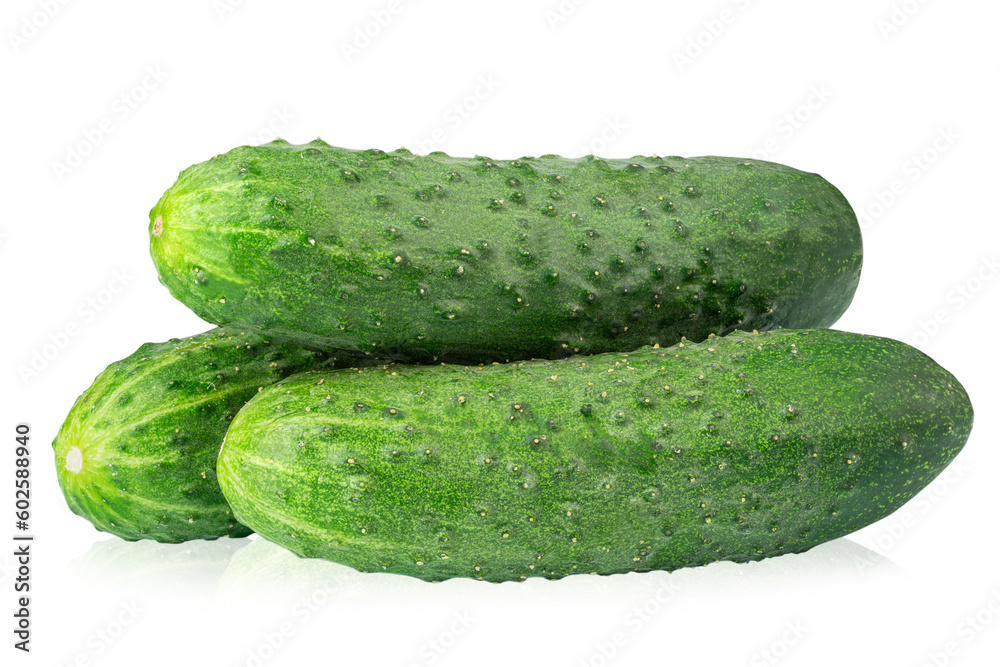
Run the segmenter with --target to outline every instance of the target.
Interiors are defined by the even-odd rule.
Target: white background
[[[15,423],[32,425],[34,461],[33,653],[12,650],[13,548],[0,547],[0,632],[4,665],[295,665],[302,664],[453,665],[534,664],[557,665],[987,665],[1000,653],[1000,582],[996,504],[998,367],[995,347],[1000,238],[996,201],[998,162],[996,2],[903,0],[648,2],[616,0],[465,2],[457,0],[368,0],[352,3],[252,0],[96,1],[6,0],[0,15],[4,142],[0,167],[0,260],[3,325],[0,486],[11,488]],[[298,144],[320,136],[334,145],[511,158],[546,153],[759,156],[820,173],[844,191],[864,222],[865,266],[855,302],[837,328],[900,338],[917,345],[960,378],[978,410],[974,434],[946,477],[885,521],[811,552],[744,566],[725,564],[676,572],[501,584],[456,580],[434,585],[391,575],[360,575],[331,564],[300,561],[261,541],[242,540],[172,546],[111,540],[68,511],[57,487],[49,444],[75,398],[107,364],[150,342],[209,329],[159,285],[147,249],[148,211],[182,168],[240,144],[266,142],[276,134]],[[0,492],[0,540],[14,533],[12,493]]]

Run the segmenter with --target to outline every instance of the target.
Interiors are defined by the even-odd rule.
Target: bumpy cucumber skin
[[[105,369],[75,402],[53,443],[58,479],[69,508],[99,529],[127,540],[149,539],[164,542],[246,536],[252,531],[235,520],[218,486],[214,463],[232,416],[260,389],[291,374],[337,362],[333,355],[306,349],[294,342],[276,342],[273,336],[239,328],[220,328],[181,340],[144,344],[135,353]],[[350,354],[352,364],[364,361]]]
[[[311,344],[361,350],[402,361],[475,363],[631,350],[649,344],[669,345],[732,331],[831,326],[845,311],[857,287],[863,258],[857,218],[843,195],[822,177],[773,163],[725,157],[562,158],[553,155],[515,160],[469,158],[336,148],[321,141],[296,146],[280,140],[260,147],[243,146],[186,169],[150,213],[151,253],[162,283],[200,317],[217,324],[242,322],[305,337]]]
[[[480,367],[395,365],[359,372],[303,373],[266,389],[251,400],[233,421],[218,461],[219,481],[238,518],[263,536],[302,556],[325,558],[366,572],[389,571],[433,581],[465,576],[492,581],[681,568],[725,560],[743,562],[807,549],[858,529],[892,513],[937,476],[962,448],[971,430],[974,411],[959,381],[921,352],[894,340],[830,330],[780,331],[754,335],[742,332],[681,347]]]

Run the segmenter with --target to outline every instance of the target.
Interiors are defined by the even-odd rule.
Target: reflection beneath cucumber
[[[333,591],[366,584],[365,575],[343,565],[319,559],[303,559],[286,549],[255,535],[247,546],[234,555],[219,584],[218,593],[221,600],[243,604],[263,603],[268,604],[278,601],[287,601],[310,595],[317,590]]]
[[[526,592],[542,589],[584,592],[588,589],[642,590],[667,583],[700,592],[730,592],[741,587],[763,588],[786,585],[795,586],[811,582],[849,583],[871,578],[903,575],[902,570],[889,559],[846,538],[841,538],[818,546],[802,554],[791,554],[746,564],[722,562],[700,567],[679,569],[671,573],[661,572],[618,574],[609,576],[575,575],[556,581],[535,577],[522,582],[491,583],[458,578],[434,584],[402,575],[379,573],[360,573],[351,568],[325,560],[301,558],[289,551],[262,538],[254,537],[251,543],[234,555],[217,589],[222,602],[244,604],[266,604],[308,597],[316,591],[341,594],[362,590],[365,595],[427,594],[429,590],[462,590],[468,592],[473,587],[488,591],[502,589],[509,593],[514,589]]]
[[[742,587],[794,586],[811,582],[854,582],[868,578],[902,575],[902,571],[889,559],[846,538],[837,539],[800,554],[791,554],[746,564],[726,562],[668,572],[634,573],[606,576],[574,575],[555,582],[541,578],[496,584],[466,579],[452,579],[436,584],[401,575],[377,573],[360,573],[343,565],[318,559],[304,559],[283,548],[256,536],[242,539],[195,540],[179,544],[162,544],[147,540],[131,542],[113,538],[96,542],[89,551],[69,563],[69,573],[79,584],[124,594],[206,595],[216,591],[220,602],[227,604],[271,604],[311,596],[317,591],[346,593],[351,590],[362,590],[367,595],[425,594],[430,590],[473,590],[519,589],[523,593],[545,589],[573,594],[595,589],[640,590],[667,583],[700,592],[730,591]]]
[[[251,543],[249,539],[220,538],[212,541],[194,540],[177,544],[166,544],[149,540],[127,541],[115,537],[95,542],[87,552],[69,563],[69,575],[81,585],[90,585],[100,589],[147,594],[160,591],[180,595],[214,590],[234,555]]]

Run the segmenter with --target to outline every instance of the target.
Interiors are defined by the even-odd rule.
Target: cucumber
[[[105,369],[75,402],[53,443],[59,484],[71,511],[89,520],[98,529],[128,540],[150,539],[165,542],[247,536],[252,531],[236,522],[218,486],[214,464],[228,425],[238,409],[260,389],[294,373],[337,361],[331,355],[306,349],[295,343],[274,341],[258,332],[229,328],[214,330],[184,339],[142,345],[135,353]]]
[[[240,411],[229,429],[218,462],[219,482],[237,517],[264,537],[302,556],[325,558],[365,572],[386,571],[432,580],[466,577],[496,581],[679,568],[726,560],[742,562],[806,550],[890,515],[936,477],[961,450],[971,430],[973,409],[960,382],[923,353],[894,340],[830,330],[783,331],[755,334],[742,332],[675,347],[477,367],[392,365],[374,370],[302,373],[263,390]]]
[[[469,158],[337,148],[318,140],[301,146],[279,140],[260,147],[243,146],[186,169],[150,212],[150,246],[161,282],[200,317],[215,324],[246,323],[301,337],[312,345],[368,351],[378,356],[416,363],[439,361],[473,363],[633,350],[646,344],[668,345],[736,330],[825,327],[834,323],[849,305],[858,283],[863,249],[857,218],[843,195],[822,177],[773,163],[726,157],[563,158],[551,155],[513,160]]]

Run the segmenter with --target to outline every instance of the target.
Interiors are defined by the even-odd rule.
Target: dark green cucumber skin
[[[863,256],[858,219],[842,194],[822,177],[773,163],[727,157],[537,158],[502,160],[337,148],[320,141],[295,146],[281,140],[259,147],[243,146],[186,169],[150,213],[151,253],[161,280],[172,294],[205,320],[218,324],[242,322],[300,336],[315,345],[368,351],[382,357],[417,363],[440,361],[475,363],[632,350],[647,344],[669,345],[736,330],[825,327],[834,323],[850,304],[858,283]]]
[[[676,347],[479,367],[392,365],[378,369],[298,374],[261,392],[234,418],[218,461],[219,482],[237,517],[264,537],[306,557],[326,558],[366,572],[393,572],[428,580],[467,577],[496,581],[586,573],[608,574],[695,566],[722,560],[742,562],[805,550],[873,523],[902,506],[940,473],[963,447],[972,427],[973,409],[959,381],[924,354],[899,341],[832,330],[780,331],[756,334],[742,332]]]
[[[217,484],[215,461],[231,418],[259,389],[300,371],[338,362],[332,354],[306,349],[294,342],[273,340],[272,336],[244,329],[220,328],[188,338],[142,345],[135,353],[105,369],[75,402],[53,443],[58,479],[69,508],[99,529],[127,540],[149,539],[164,542],[246,536],[252,531],[235,520]],[[364,360],[348,354],[354,365]]]

